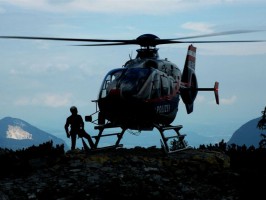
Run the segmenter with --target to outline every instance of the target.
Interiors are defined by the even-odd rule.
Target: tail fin
[[[189,45],[188,49],[185,63],[184,67],[184,71],[187,68],[189,68],[194,71],[195,71],[196,54],[196,47],[192,46],[194,45]]]
[[[186,107],[187,112],[188,114],[192,112],[193,112],[193,104],[198,92],[197,90],[198,86],[197,80],[195,72],[196,52],[196,47],[195,47],[192,45],[191,44],[188,48],[186,59],[183,71],[181,80],[184,87],[184,90],[182,90],[181,95],[181,97]]]
[[[217,82],[215,82],[214,88],[214,92],[217,105],[218,103],[219,105],[219,98],[218,89],[219,83]]]

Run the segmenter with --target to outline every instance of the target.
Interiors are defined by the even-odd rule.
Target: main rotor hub
[[[136,39],[137,43],[142,47],[147,47],[145,48],[154,47],[158,44],[158,40],[160,40],[160,38],[155,35],[151,34],[144,34],[142,35],[137,38]]]
[[[144,59],[145,58],[153,58],[157,59],[159,58],[158,49],[156,48],[143,48],[135,50],[137,51],[137,55],[136,58]]]
[[[138,44],[142,47],[136,51],[138,52],[138,53],[136,57],[139,58],[159,58],[158,51],[157,47],[156,49],[155,47],[160,39],[160,38],[155,35],[151,34],[144,34],[136,38],[137,44]]]

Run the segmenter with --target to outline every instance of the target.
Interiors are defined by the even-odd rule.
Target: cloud
[[[214,32],[212,28],[215,26],[212,24],[201,22],[188,22],[186,23],[181,25],[182,28],[195,31],[197,32],[206,33],[212,33]]]
[[[200,54],[203,55],[227,55],[232,56],[230,55],[239,56],[259,55],[265,55],[266,53],[266,47],[265,42],[260,42],[262,43],[223,43],[225,44],[220,43],[219,45],[206,44],[202,45],[201,44],[197,44],[197,46],[200,50]]]
[[[265,30],[260,28],[260,31],[248,32],[240,33],[242,32],[236,34],[234,33],[222,35],[217,35],[214,37],[210,37],[210,40],[216,41],[247,41],[245,42],[235,42],[213,43],[205,43],[203,44],[199,43],[195,43],[196,47],[200,49],[199,54],[204,55],[215,55],[238,56],[261,55],[266,55],[265,34]],[[181,25],[181,28],[186,29],[191,31],[188,36],[195,36],[206,35],[214,33],[220,33],[216,31],[217,25],[204,22],[188,22]],[[199,40],[195,39],[195,41],[200,41],[200,37]],[[207,39],[203,39],[203,41]]]
[[[201,95],[197,95],[196,100],[197,102],[202,103],[206,101],[206,100],[205,96]]]
[[[227,105],[231,105],[235,103],[237,99],[237,98],[234,94],[234,96],[227,98],[223,98],[219,99],[220,104]],[[214,99],[211,100],[207,100],[205,96],[201,95],[197,95],[197,97],[195,101],[198,103],[206,103],[216,105],[216,100]]]
[[[31,64],[29,67],[26,63],[25,65],[28,66],[22,69],[14,68],[13,68],[9,70],[9,74],[14,75],[31,75],[31,76],[39,74],[39,75],[43,75],[46,73],[53,73],[62,72],[67,70],[71,67],[67,64],[63,63],[54,63],[56,64],[48,63],[40,63],[38,64]]]
[[[0,8],[0,14],[4,14],[5,13],[5,9],[1,7]]]
[[[15,105],[18,106],[28,106],[28,105],[32,106],[36,106],[55,107],[62,107],[69,106],[72,101],[72,94],[68,93],[61,94],[43,93],[44,94],[39,94],[32,97],[23,97],[19,98],[15,101]]]
[[[110,13],[140,14],[152,14],[157,15],[173,13],[202,8],[208,7],[214,5],[229,4],[263,2],[262,0],[198,0],[191,1],[183,0],[96,0],[59,0],[55,1],[51,0],[3,0],[0,2],[7,4],[29,9],[39,10],[53,12],[67,12],[71,11],[78,12],[87,12]]]
[[[40,40],[33,40],[33,42],[37,45],[35,46],[39,49],[49,49],[50,47],[50,43],[46,41]]]
[[[235,95],[229,98],[224,98],[220,99],[220,103],[226,105],[231,105],[235,103],[237,99],[237,98]]]

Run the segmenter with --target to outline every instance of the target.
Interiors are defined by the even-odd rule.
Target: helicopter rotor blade
[[[207,34],[197,35],[184,37],[169,39],[167,40],[182,40],[186,39],[199,38],[207,37],[218,36],[226,35],[239,34],[248,33],[257,32],[266,31],[264,30],[235,30],[233,31],[226,31],[214,33]]]
[[[86,44],[74,45],[70,45],[73,46],[110,46],[125,45],[131,45],[128,43],[118,42],[116,43],[110,43],[96,44]]]
[[[221,41],[171,41],[167,43],[164,44],[175,43],[244,43],[248,42],[246,43],[257,42],[266,42],[266,40],[231,40],[233,41],[229,40],[225,40]]]
[[[67,38],[49,37],[44,37],[26,36],[0,36],[0,38],[7,39],[20,39],[37,40],[48,40],[63,41],[67,41],[84,42],[109,42],[132,43],[133,41],[133,45],[135,40],[121,40],[103,39],[93,39],[75,38]]]
[[[127,40],[106,39],[102,39],[70,38],[48,37],[23,36],[0,36],[0,39],[15,39],[38,40],[45,40],[62,41],[85,42],[97,42],[101,44],[93,44],[75,45],[71,45],[74,46],[103,46],[134,45],[138,45],[146,47],[150,46],[154,46],[163,44],[186,43],[231,43],[236,42],[240,43],[249,42],[265,42],[265,40],[237,40],[229,41],[225,40],[221,41],[181,41],[182,40],[196,38],[208,37],[225,35],[238,34],[249,33],[253,32],[266,31],[264,30],[239,30],[235,31],[227,31],[215,33],[206,34],[193,36],[184,37],[168,39],[161,39],[156,36],[152,34],[146,34],[142,35],[135,39]]]

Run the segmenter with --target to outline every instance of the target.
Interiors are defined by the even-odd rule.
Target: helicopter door
[[[152,99],[155,98],[159,98],[161,94],[160,86],[161,84],[160,78],[158,74],[156,73],[154,76],[152,83],[152,87],[151,94],[150,98]]]
[[[111,75],[107,75],[104,81],[101,89],[100,96],[98,97],[102,98],[106,97],[107,93],[107,88],[111,81]]]
[[[170,90],[169,82],[168,78],[163,76],[161,76],[161,82],[162,80],[161,84],[162,82],[161,86],[162,85],[161,91],[161,95],[164,96],[168,96],[170,91],[169,88]]]
[[[99,98],[105,98],[109,93],[112,89],[116,89],[116,86],[117,82],[121,75],[123,70],[125,69],[115,69],[113,70],[108,73],[103,81],[101,89],[99,96]]]

